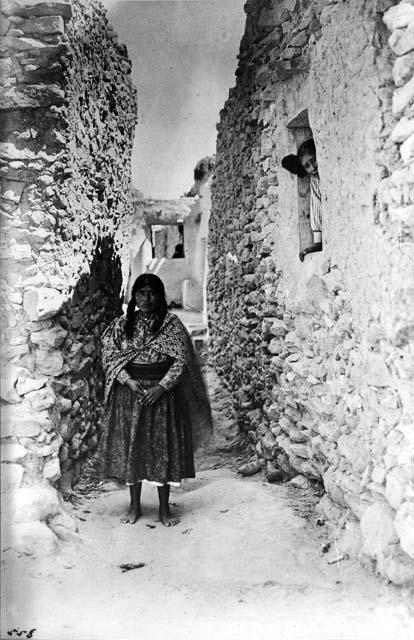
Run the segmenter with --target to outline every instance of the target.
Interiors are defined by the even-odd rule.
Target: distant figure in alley
[[[178,244],[175,246],[175,250],[173,256],[172,254],[172,258],[184,258],[184,249],[183,244]]]
[[[124,481],[130,489],[130,508],[123,522],[134,524],[142,514],[140,502],[142,482],[147,481],[157,486],[159,498],[159,519],[166,526],[176,525],[179,520],[170,513],[169,502],[170,487],[179,485],[183,479],[195,477],[193,450],[197,447],[206,444],[212,435],[212,422],[208,395],[196,357],[190,336],[179,318],[168,311],[163,282],[154,274],[143,274],[135,281],[126,314],[112,322],[102,336],[102,355],[106,381],[105,395],[107,420],[103,438],[102,457],[104,476]]]

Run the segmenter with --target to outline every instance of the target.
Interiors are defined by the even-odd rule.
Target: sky
[[[102,0],[108,11],[108,17],[119,37],[119,42],[126,44],[132,64],[132,78],[138,93],[138,116],[132,160],[132,176],[133,186],[143,192],[146,197],[169,199],[179,197],[192,187],[194,166],[202,157],[215,154],[216,124],[219,120],[219,112],[227,99],[229,90],[235,83],[235,72],[240,42],[244,29],[245,15],[243,10],[244,0]]]

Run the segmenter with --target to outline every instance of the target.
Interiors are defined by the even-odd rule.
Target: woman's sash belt
[[[133,378],[137,380],[161,380],[165,375],[171,366],[171,361],[167,361],[163,362],[146,364],[141,364],[132,362],[128,364],[125,368],[128,374]]]

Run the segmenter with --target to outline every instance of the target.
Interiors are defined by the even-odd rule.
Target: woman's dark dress
[[[145,480],[159,484],[178,483],[184,478],[195,477],[194,463],[191,406],[184,385],[191,386],[195,379],[190,373],[196,365],[191,340],[178,317],[168,313],[160,331],[154,336],[151,330],[153,319],[149,319],[137,313],[134,334],[130,340],[124,333],[124,318],[119,319],[110,326],[103,336],[103,360],[112,383],[108,392],[108,421],[103,440],[103,472],[106,477],[116,477],[130,485]],[[125,383],[129,375],[138,380],[146,390],[158,383],[166,389],[160,399],[152,405],[145,406],[140,403],[139,394],[131,390]],[[206,424],[211,423],[207,401]],[[201,406],[199,397],[197,403]]]

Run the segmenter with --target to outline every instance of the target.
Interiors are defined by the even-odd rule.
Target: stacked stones
[[[129,214],[133,213],[130,198],[130,158],[136,115],[136,96],[130,80],[130,62],[107,22],[105,12],[99,2],[80,0],[10,2],[2,2],[1,87],[4,125],[0,147],[2,188],[1,211],[3,225],[2,248],[2,335],[4,339],[2,401],[2,490],[10,491],[11,517],[19,526],[11,526],[15,548],[27,552],[44,545],[45,551],[55,548],[58,536],[74,528],[62,509],[55,488],[60,480],[62,490],[69,491],[80,469],[81,460],[96,449],[101,421],[102,379],[100,364],[99,338],[111,319],[121,312],[122,273],[128,266],[120,261],[128,255]]]
[[[339,43],[328,40],[329,25],[345,24],[355,9],[335,2],[285,3],[247,3],[246,33],[242,41],[236,86],[223,109],[218,130],[217,156],[210,223],[210,328],[212,364],[230,388],[243,432],[248,434],[253,454],[272,481],[282,476],[305,488],[312,482],[322,482],[326,491],[318,509],[331,526],[339,550],[358,557],[397,584],[406,584],[414,580],[413,392],[412,375],[412,284],[414,277],[412,256],[413,132],[413,2],[366,3],[363,17],[375,35],[378,47],[370,74],[378,76],[372,119],[380,114],[381,129],[372,156],[386,171],[370,174],[367,189],[372,190],[372,236],[378,233],[377,250],[382,257],[381,282],[367,269],[368,290],[363,304],[353,292],[358,288],[350,280],[350,261],[367,248],[355,241],[344,260],[335,246],[337,230],[328,219],[324,252],[305,263],[300,272],[283,254],[298,258],[285,242],[291,238],[284,209],[287,199],[281,188],[280,158],[287,153],[283,104],[308,81],[306,70],[318,81],[318,60],[325,58],[327,45],[338,51]],[[313,113],[323,113],[323,98],[311,87],[302,93],[318,96]],[[339,150],[338,141],[329,141],[329,122],[320,138]],[[390,4],[396,4],[385,13],[384,22],[392,31],[387,48],[388,34],[379,21]],[[397,56],[391,76],[392,50]]]
[[[76,217],[66,216],[60,220],[62,238],[70,240],[75,252],[81,252],[86,242],[89,246],[89,255],[98,238],[104,234],[114,237],[116,249],[122,260],[124,280],[129,276],[129,253],[128,244],[130,232],[132,210],[130,157],[136,121],[136,96],[130,80],[131,64],[127,56],[126,47],[118,44],[116,35],[108,23],[105,12],[100,2],[73,1],[73,17],[68,26],[67,36],[71,44],[66,57],[66,104],[64,116],[70,135],[70,141],[67,148],[67,162],[63,168],[65,177],[71,176],[58,193],[68,211],[76,211]]]
[[[199,161],[194,169],[194,182],[191,188],[188,192],[184,194],[187,197],[192,197],[200,195],[200,189],[207,181],[212,175],[214,171],[215,161],[215,157],[208,157],[203,158]]]
[[[307,8],[307,3],[299,3],[294,0],[285,3],[268,2],[262,3],[262,8],[257,25],[260,41],[256,43],[255,60],[259,59],[261,64],[255,75],[256,86],[266,89],[270,76],[273,81],[288,79],[304,71],[308,70],[310,62],[309,53],[309,46],[315,43],[320,34],[321,26],[319,20],[320,8],[317,3]],[[246,12],[250,15],[250,4],[248,3]]]
[[[390,339],[390,347],[387,354],[397,379],[400,413],[395,418],[396,430],[388,435],[389,442],[384,465],[381,469],[385,475],[385,496],[392,509],[391,515],[393,522],[392,534],[399,539],[404,552],[414,559],[414,474],[413,470],[414,448],[414,372],[413,325],[414,317],[413,304],[414,254],[413,248],[414,240],[414,2],[405,0],[385,12],[384,21],[390,31],[389,45],[395,56],[392,73],[394,85],[392,102],[393,126],[389,140],[399,149],[390,177],[381,182],[380,191],[383,208],[382,224],[385,232],[399,249],[399,262],[394,264],[393,277],[399,285],[392,302],[392,313],[388,319],[387,332]]]
[[[253,306],[258,297],[255,271],[259,261],[252,250],[254,246],[250,235],[258,230],[254,209],[256,174],[256,160],[260,155],[260,128],[257,122],[258,112],[252,105],[253,76],[249,71],[246,53],[243,68],[243,81],[230,91],[229,98],[222,113],[218,133],[216,164],[212,192],[212,208],[215,217],[210,225],[208,238],[209,252],[208,298],[209,330],[211,341],[210,359],[217,373],[225,378],[234,394],[241,428],[248,430],[250,425],[249,418],[260,404],[261,395],[260,358],[260,320],[255,317]],[[257,18],[261,9],[252,7],[252,11]],[[234,178],[228,180],[230,173]]]
[[[274,143],[269,126],[273,113],[272,104],[275,81],[292,77],[307,69],[309,64],[308,46],[321,30],[313,5],[305,11],[296,2],[293,13],[284,6],[264,1],[246,3],[245,8],[247,15],[246,32],[241,44],[236,87],[231,90],[218,126],[217,157],[212,196],[213,217],[210,224],[209,243],[210,256],[209,299],[209,331],[211,338],[211,360],[218,373],[224,375],[233,389],[241,429],[249,434],[255,451],[266,460],[266,470],[269,480],[277,475],[273,464],[276,442],[270,430],[267,415],[262,409],[270,396],[276,374],[271,365],[272,354],[266,347],[272,337],[271,328],[275,322],[284,321],[277,296],[277,269],[272,254],[274,246],[274,228],[278,211],[278,176],[271,168]]]

